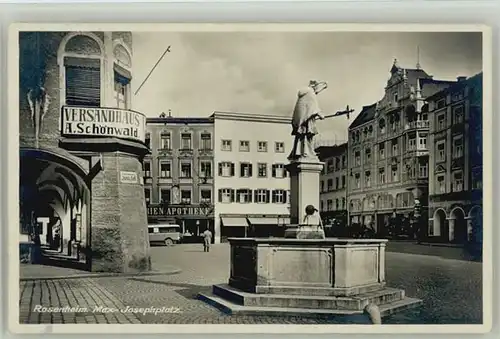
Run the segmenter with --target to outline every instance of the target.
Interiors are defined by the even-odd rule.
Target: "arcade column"
[[[96,164],[99,159],[101,169],[91,181],[91,254],[92,258],[91,270],[96,271],[132,273],[151,270],[151,263],[149,242],[147,228],[147,214],[142,177],[142,167],[141,160],[144,153],[144,148],[138,144],[135,148],[132,143],[114,139],[115,148],[105,147],[99,156],[94,157],[92,162]]]

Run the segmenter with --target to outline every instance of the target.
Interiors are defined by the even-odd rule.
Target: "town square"
[[[286,32],[218,32],[66,31],[19,31],[19,324],[294,324],[483,324],[483,78],[482,31],[438,32]],[[259,48],[270,51],[258,64]],[[351,45],[352,51],[337,48]]]

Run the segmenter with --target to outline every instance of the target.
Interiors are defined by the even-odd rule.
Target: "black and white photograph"
[[[484,282],[491,280],[490,251],[491,224],[483,199],[492,199],[484,159],[491,156],[483,145],[491,130],[490,31],[484,26],[322,25],[295,24],[195,25],[114,25],[34,25],[11,27],[9,70],[9,139],[19,152],[10,164],[9,193],[13,203],[9,221],[9,264],[14,266],[8,293],[18,310],[13,326],[20,330],[27,325],[79,326],[81,333],[99,323],[118,330],[122,324],[149,325],[192,325],[192,330],[210,332],[213,325],[321,325],[363,325],[374,329],[397,324],[395,332],[435,325],[470,326],[478,331],[491,322],[491,291]]]

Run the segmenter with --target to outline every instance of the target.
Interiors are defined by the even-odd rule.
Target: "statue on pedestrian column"
[[[298,98],[294,110],[292,120],[292,135],[295,137],[293,147],[288,158],[290,161],[302,159],[317,159],[314,142],[314,137],[319,133],[316,124],[317,119],[324,119],[318,104],[317,95],[322,91],[327,88],[327,83],[314,80],[311,80],[307,88],[302,89],[298,91]]]

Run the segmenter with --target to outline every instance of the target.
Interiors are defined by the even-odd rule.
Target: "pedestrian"
[[[204,252],[209,252],[210,248],[210,246],[212,238],[212,233],[208,228],[203,232],[204,246]]]

